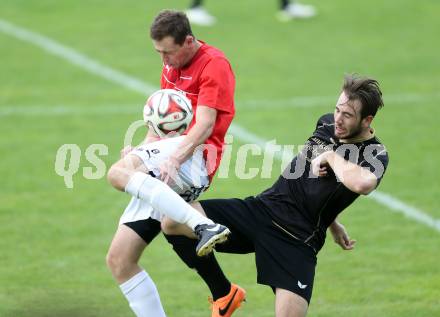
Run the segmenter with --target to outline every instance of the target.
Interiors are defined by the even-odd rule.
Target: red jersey
[[[235,113],[234,101],[235,81],[235,77],[229,62],[223,52],[214,47],[210,46],[203,42],[199,41],[202,45],[187,66],[179,69],[175,69],[165,64],[162,71],[161,84],[161,89],[174,89],[183,92],[191,100],[194,116],[193,120],[189,128],[185,134],[190,130],[197,120],[196,114],[197,106],[201,105],[213,108],[217,110],[217,115],[212,134],[208,138],[204,143],[210,146],[214,146],[216,150],[216,156],[208,155],[205,150],[205,158],[207,162],[207,169],[211,180],[220,163],[223,149],[225,135],[230,125]]]

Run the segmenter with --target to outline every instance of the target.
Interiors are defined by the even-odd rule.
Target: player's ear
[[[188,45],[192,45],[195,41],[195,40],[194,36],[190,35],[187,35],[185,39],[185,43]]]
[[[362,120],[362,124],[365,128],[370,127],[372,121],[374,117],[371,115],[369,115],[363,119]]]

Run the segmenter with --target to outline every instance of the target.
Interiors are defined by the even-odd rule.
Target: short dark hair
[[[384,106],[382,98],[382,93],[380,89],[378,81],[370,78],[358,76],[357,74],[349,74],[345,75],[344,82],[342,90],[344,91],[347,96],[348,100],[359,100],[362,106],[361,113],[361,117],[362,119],[370,115],[375,116],[378,110]]]
[[[155,18],[150,28],[150,36],[153,40],[160,41],[167,36],[171,36],[174,40],[175,44],[182,45],[188,35],[193,35],[189,21],[185,13],[179,11],[169,10],[162,10]]]

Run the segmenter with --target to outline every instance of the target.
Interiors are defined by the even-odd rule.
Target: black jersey
[[[275,225],[297,239],[302,241],[314,249],[316,253],[321,249],[325,241],[326,229],[344,209],[360,195],[351,191],[340,182],[332,171],[328,169],[328,175],[324,177],[316,177],[311,170],[311,160],[325,151],[333,150],[351,162],[368,169],[376,175],[379,185],[388,163],[388,155],[385,148],[376,137],[354,144],[339,143],[334,134],[334,119],[333,114],[326,114],[319,119],[313,135],[309,138],[300,152],[292,161],[272,187],[257,196],[257,200],[261,201],[272,218]]]

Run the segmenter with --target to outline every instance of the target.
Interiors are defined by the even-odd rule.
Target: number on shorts
[[[196,200],[200,195],[203,192],[209,187],[207,186],[204,186],[200,187],[192,187],[179,195],[187,202],[191,202]]]
[[[160,153],[160,150],[158,149],[144,149],[144,150],[148,155],[150,159],[153,154],[156,155]]]

